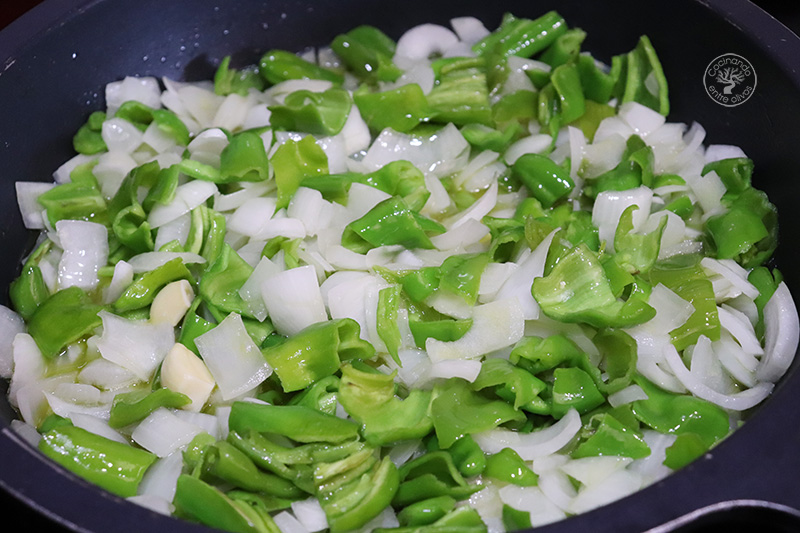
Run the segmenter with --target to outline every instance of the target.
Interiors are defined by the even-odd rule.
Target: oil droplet
[[[71,56],[71,57],[73,60],[76,59],[78,54],[74,52],[73,52]]]
[[[166,58],[167,57],[163,56],[160,59],[161,64],[166,62]]]

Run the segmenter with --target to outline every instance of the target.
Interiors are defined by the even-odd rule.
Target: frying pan
[[[295,51],[327,44],[337,35],[359,24],[373,24],[395,38],[414,25],[426,22],[445,24],[454,16],[473,15],[495,28],[504,12],[533,17],[555,8],[571,23],[589,32],[584,46],[602,60],[633,48],[640,34],[648,34],[659,54],[670,85],[671,121],[697,121],[706,128],[708,143],[740,145],[756,164],[754,184],[767,192],[779,209],[783,240],[774,259],[791,287],[800,296],[800,255],[792,248],[800,227],[800,149],[800,39],[747,0],[676,0],[672,2],[547,0],[462,1],[410,0],[384,3],[366,0],[231,1],[201,0],[49,0],[0,33],[0,235],[5,261],[0,262],[0,287],[6,287],[19,271],[19,260],[30,247],[34,236],[24,229],[16,207],[13,182],[17,180],[50,180],[53,169],[72,155],[71,136],[91,111],[103,108],[103,85],[126,75],[166,76],[187,80],[211,79],[220,58],[232,54],[234,67],[253,63],[270,47]],[[586,514],[536,530],[545,533],[576,531],[692,531],[712,525],[717,527],[761,523],[784,531],[800,530],[800,489],[796,480],[800,467],[800,379],[795,364],[770,397],[734,435],[680,472],[632,496]],[[207,528],[164,517],[110,495],[50,463],[7,427],[15,415],[5,399],[6,384],[1,385],[0,409],[0,487],[64,527],[78,531],[131,533],[144,531],[199,532]],[[709,62],[725,52],[747,57],[756,70],[758,81],[754,96],[738,107],[722,107],[706,96],[701,77]]]

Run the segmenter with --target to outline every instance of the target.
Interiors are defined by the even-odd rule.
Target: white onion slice
[[[99,282],[98,272],[101,267],[105,266],[108,259],[108,234],[105,226],[91,222],[76,220],[60,220],[55,224],[59,240],[64,251],[59,262],[58,275],[59,284],[62,289],[75,286],[85,290],[92,290]]]
[[[38,197],[45,192],[56,186],[52,183],[31,182],[17,181],[15,185],[16,194],[18,206],[26,229],[45,229],[43,217],[43,207],[38,201]]]
[[[148,218],[151,228],[156,229],[172,221],[202,204],[209,198],[213,196],[217,191],[216,185],[210,182],[198,180],[192,180],[176,188],[175,195],[172,201],[167,205],[156,204],[151,211]]]
[[[205,363],[215,380],[224,400],[229,400],[253,389],[271,375],[272,369],[264,358],[261,352],[250,337],[245,328],[240,315],[232,313],[213,329],[196,338],[195,343]]]
[[[104,358],[125,368],[144,381],[150,380],[154,372],[174,344],[174,334],[172,326],[166,323],[156,324],[129,320],[102,310],[98,315],[103,320],[103,334],[97,341],[97,347]]]
[[[171,411],[165,408],[159,408],[148,416],[136,427],[131,436],[133,440],[143,448],[162,458],[166,457],[187,444],[197,435],[204,431],[200,428],[182,420]]]
[[[570,409],[563,418],[551,426],[528,434],[521,434],[507,429],[496,429],[474,435],[475,440],[486,453],[497,453],[506,447],[511,447],[525,460],[531,460],[549,455],[558,451],[568,444],[575,436],[581,428],[580,416],[575,409]]]
[[[16,336],[25,332],[25,325],[23,319],[16,313],[7,307],[0,305],[0,377],[5,378],[11,378],[14,365],[14,353],[13,344]]]
[[[134,256],[127,261],[134,273],[141,273],[153,270],[179,257],[184,264],[203,264],[207,261],[203,257],[197,254],[189,252],[169,252],[158,251],[154,252],[147,252]]]
[[[781,282],[764,308],[765,334],[765,354],[757,371],[757,378],[762,381],[775,382],[784,374],[791,364],[797,349],[798,341],[800,337],[800,325],[798,321],[797,309],[789,290],[785,283]]]

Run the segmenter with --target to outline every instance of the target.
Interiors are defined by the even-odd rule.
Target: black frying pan
[[[49,180],[53,169],[72,155],[70,137],[91,111],[102,108],[104,83],[132,74],[195,80],[211,78],[221,57],[233,54],[235,67],[255,62],[263,51],[276,47],[295,51],[328,43],[339,33],[363,23],[376,25],[395,38],[412,26],[423,22],[446,23],[452,16],[473,15],[495,28],[504,11],[532,17],[554,8],[561,12],[571,25],[587,29],[586,48],[602,59],[632,49],[641,33],[648,34],[656,47],[670,83],[673,122],[698,120],[706,129],[708,142],[740,145],[756,163],[755,181],[779,208],[783,242],[775,258],[791,288],[800,296],[800,257],[793,248],[800,226],[800,127],[800,39],[746,0],[687,0],[666,2],[549,0],[504,1],[464,0],[458,3],[428,0],[385,2],[362,0],[243,1],[195,0],[49,0],[0,34],[0,236],[6,260],[0,264],[0,287],[6,287],[19,270],[18,260],[32,243],[32,235],[23,229],[14,198],[14,180]],[[542,532],[591,531],[596,532],[641,531],[669,523],[665,529],[698,530],[709,525],[737,527],[760,522],[788,532],[800,529],[800,486],[796,480],[800,467],[800,378],[795,365],[770,398],[741,429],[706,456],[658,484],[607,507],[543,528]],[[207,529],[160,516],[104,492],[51,464],[7,428],[14,414],[6,400],[2,383],[0,405],[0,486],[32,507],[74,530],[100,532],[199,532]],[[754,96],[742,106],[725,108],[708,99],[701,81],[707,63],[727,51],[744,56],[753,64],[759,80]]]

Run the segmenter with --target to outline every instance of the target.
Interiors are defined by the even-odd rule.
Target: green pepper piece
[[[216,324],[208,321],[197,314],[197,309],[203,298],[197,297],[192,303],[189,309],[185,315],[181,325],[180,334],[178,341],[196,354],[199,355],[194,339],[214,328]]]
[[[73,426],[62,425],[43,435],[38,447],[43,454],[70,471],[112,493],[122,497],[128,497],[136,495],[138,487],[147,469],[156,461],[157,457],[149,452],[116,442]]]
[[[728,193],[737,194],[742,192],[751,187],[751,178],[754,166],[753,161],[748,158],[729,158],[708,163],[704,166],[701,173],[704,177],[709,172],[714,171],[719,176],[726,188]]]
[[[68,418],[62,417],[58,415],[54,414],[50,414],[43,420],[37,429],[40,434],[45,434],[49,432],[54,429],[65,426],[74,426],[73,422]]]
[[[90,179],[63,183],[39,195],[38,202],[46,209],[48,220],[54,227],[57,221],[62,219],[83,220],[105,224],[109,221],[106,202],[93,175],[89,173]]]
[[[412,527],[425,526],[431,524],[443,517],[455,508],[456,500],[449,496],[445,495],[416,502],[402,509],[397,515],[399,523],[403,526],[414,526]]]
[[[690,345],[695,344],[700,336],[704,335],[713,341],[719,339],[721,328],[712,284],[700,265],[697,263],[692,265],[673,268],[667,265],[654,267],[649,273],[649,281],[654,285],[661,283],[692,304],[695,311],[683,325],[671,331],[670,334],[673,345],[680,351]]]
[[[425,94],[417,83],[410,83],[394,89],[380,92],[372,92],[363,86],[352,95],[362,117],[372,132],[378,133],[387,127],[399,132],[407,133],[424,121],[429,118],[428,104]]]
[[[335,135],[341,131],[349,115],[352,103],[349,93],[343,89],[335,87],[322,92],[314,92],[307,90],[299,90],[287,95],[282,105],[269,106],[270,114],[270,123],[273,127],[293,131],[299,131],[319,135],[330,136]]]
[[[522,57],[530,57],[551,45],[556,39],[567,31],[566,21],[556,11],[551,11],[534,20],[515,17],[509,13],[505,14],[499,28],[473,45],[473,49],[479,56],[491,52],[497,52],[505,56],[515,55]]]
[[[615,115],[616,111],[613,107],[587,99],[585,102],[585,112],[577,119],[573,121],[570,125],[577,127],[583,132],[587,139],[591,142],[600,124],[604,119]]]
[[[393,506],[400,507],[429,498],[443,496],[449,496],[458,500],[463,499],[480,490],[481,486],[468,484],[456,467],[450,454],[441,450],[427,453],[406,463],[399,471],[401,483],[393,502]]]
[[[665,209],[671,211],[685,220],[689,218],[694,211],[694,206],[692,203],[690,198],[686,195],[682,195],[677,198],[665,206]]]
[[[251,429],[260,432],[283,435],[299,442],[327,442],[336,443],[355,438],[358,434],[358,425],[351,421],[345,420],[302,406],[277,406],[256,404],[244,402],[235,402],[232,407],[229,422],[230,429],[241,433]]]
[[[732,259],[749,250],[752,246],[768,236],[769,232],[759,216],[744,208],[735,208],[722,215],[717,215],[707,220],[706,224],[717,250],[716,257],[720,259]]]
[[[480,475],[486,469],[486,456],[481,448],[470,435],[465,435],[456,440],[446,451],[450,454],[458,470],[463,476],[469,477]],[[427,448],[429,452],[440,450],[438,439],[433,435],[428,442]]]
[[[331,49],[340,57],[347,67],[355,73],[359,78],[373,83],[379,81],[395,81],[403,72],[392,62],[397,44],[381,31],[372,26],[364,25],[355,28],[344,34],[339,35],[331,42]]]
[[[263,141],[256,133],[245,131],[231,137],[229,143],[222,151],[220,155],[220,178],[219,183],[227,183],[245,181],[257,182],[266,180],[269,176],[268,170],[269,162]]]
[[[444,261],[439,269],[440,273],[440,280],[438,288],[460,296],[467,304],[474,306],[477,300],[481,276],[489,261],[489,256],[485,254],[465,254],[450,256]]]
[[[545,383],[527,371],[514,365],[505,359],[487,359],[483,364],[480,373],[471,386],[476,390],[481,390],[491,387],[495,387],[495,393],[505,400],[513,403],[515,409],[525,409],[532,402],[538,399],[538,395],[547,388]]]
[[[666,457],[663,464],[669,468],[676,470],[682,468],[704,454],[708,448],[704,443],[702,437],[693,433],[682,433],[676,437],[675,442],[666,449]]]
[[[281,50],[271,50],[263,55],[259,64],[259,74],[272,84],[276,84],[291,79],[317,79],[326,80],[336,84],[341,84],[344,80],[343,76],[335,72],[309,62],[292,53]]]
[[[571,367],[569,368],[555,368],[554,373],[554,381],[552,395],[552,416],[557,419],[562,418],[570,409],[574,408],[581,414],[585,414],[605,402],[605,398],[598,390],[590,375],[579,368]]]
[[[225,315],[234,312],[247,317],[253,318],[249,305],[243,300],[238,291],[247,280],[253,272],[253,268],[246,262],[227,244],[223,244],[221,252],[214,263],[210,266],[200,280],[199,287],[199,294],[209,304],[223,311]]]
[[[637,343],[630,335],[621,330],[606,329],[600,331],[592,340],[602,356],[601,367],[607,376],[607,381],[596,383],[600,391],[606,394],[612,394],[621,390],[630,384],[636,372],[637,354]]]
[[[621,215],[615,234],[614,246],[616,253],[615,260],[619,265],[632,274],[647,273],[658,259],[662,234],[667,223],[667,217],[662,217],[656,229],[646,234],[634,233],[633,213],[640,208],[634,204],[625,209]]]
[[[533,153],[528,153],[518,158],[512,166],[512,175],[523,182],[534,197],[545,207],[550,207],[571,192],[575,185],[567,171],[545,156]]]
[[[146,418],[149,414],[161,407],[178,408],[191,403],[191,398],[181,393],[175,392],[167,388],[161,388],[154,391],[136,391],[118,394],[114,398],[110,412],[109,425],[113,428],[121,428]]]
[[[598,456],[612,456],[629,457],[635,459],[646,457],[650,455],[650,449],[639,433],[624,425],[609,413],[604,413],[592,416],[589,425],[588,435],[571,454],[575,458]]]
[[[215,73],[214,80],[214,93],[220,95],[238,94],[242,96],[247,96],[249,89],[253,89],[257,91],[262,91],[266,88],[264,80],[259,74],[257,67],[249,67],[239,70],[230,68],[231,56],[225,56],[221,62]]]
[[[249,431],[245,437],[235,431],[231,431],[228,436],[227,441],[245,454],[260,469],[274,473],[282,478],[290,481],[303,490],[310,493],[314,492],[313,474],[309,466],[315,459],[309,451],[303,447],[289,448],[277,445],[262,435],[254,431]]]
[[[620,163],[613,169],[591,180],[583,193],[590,198],[594,198],[601,192],[609,190],[627,190],[643,185],[652,186],[654,158],[652,148],[646,145],[638,135],[632,135],[627,141]]]
[[[484,58],[455,58],[437,59],[432,65],[434,71],[438,73],[434,87],[427,95],[427,102],[431,115],[431,120],[443,123],[452,123],[458,126],[474,123],[492,125],[492,112],[489,100]]]
[[[758,322],[756,325],[756,333],[763,342],[764,328],[764,307],[772,296],[780,283],[783,279],[782,274],[776,269],[771,271],[766,267],[755,267],[748,275],[748,281],[758,289],[759,295],[754,299],[758,312]]]
[[[490,150],[503,153],[522,133],[522,128],[518,122],[512,122],[507,126],[501,130],[491,128],[482,124],[467,124],[460,129],[461,133],[470,145],[479,150]],[[501,117],[495,116],[494,121],[501,121]],[[495,107],[506,100],[502,100],[492,109],[499,109]],[[502,116],[503,119],[508,117]]]
[[[226,441],[217,441],[208,451],[204,464],[208,472],[215,477],[242,489],[254,492],[261,492],[275,497],[295,499],[304,497],[305,493],[290,482],[282,478],[258,470],[251,460],[241,451]]]
[[[176,492],[173,502],[179,512],[211,527],[235,533],[261,533],[248,515],[228,497],[218,489],[192,476],[183,474],[178,478]]]
[[[617,300],[614,296],[607,278],[595,254],[583,243],[568,252],[545,277],[535,279],[532,288],[532,294],[546,315],[557,320],[569,322],[584,322],[597,327],[627,327],[649,321],[655,314],[655,310],[638,298],[630,298],[624,302]]]
[[[503,448],[500,452],[488,456],[486,462],[485,476],[504,482],[524,487],[533,486],[538,485],[538,477],[526,464],[521,458],[516,451],[510,448]]]
[[[681,435],[688,433],[697,435],[707,449],[725,437],[731,431],[727,412],[713,404],[692,396],[674,394],[661,389],[641,376],[636,376],[635,381],[648,394],[648,399],[635,401],[632,405],[634,415],[643,423],[661,433]]]
[[[339,370],[342,359],[362,358],[367,359],[374,355],[374,348],[366,341],[360,339],[360,326],[352,319],[346,318],[312,324],[284,342],[264,349],[263,354],[279,378],[285,392],[297,391],[324,377],[332,375]]]
[[[76,152],[86,155],[91,155],[107,151],[107,147],[101,135],[102,125],[106,118],[106,113],[99,111],[95,111],[89,117],[84,125],[80,127],[73,138],[73,147]]]
[[[403,160],[388,163],[373,173],[364,175],[356,174],[356,181],[379,189],[393,196],[400,196],[411,210],[417,212],[425,205],[430,194],[425,184],[424,174],[410,162]]]
[[[449,448],[457,439],[463,435],[485,431],[492,429],[503,423],[511,421],[520,421],[525,419],[524,413],[516,410],[510,405],[503,401],[491,400],[485,398],[472,390],[466,382],[457,378],[451,378],[442,384],[438,384],[434,387],[433,400],[431,404],[431,415],[434,427],[441,446],[445,449]]]
[[[48,359],[52,358],[59,354],[63,348],[89,334],[103,322],[97,313],[103,308],[93,303],[87,294],[78,287],[74,286],[59,291],[53,294],[39,305],[28,321],[28,332],[35,340],[44,357]]]
[[[361,527],[379,514],[384,508],[390,504],[398,488],[399,480],[397,469],[387,455],[372,472],[351,483],[321,502],[326,515],[331,533],[354,530]]]
[[[123,118],[131,123],[142,131],[146,130],[151,123],[155,122],[157,127],[164,133],[174,139],[179,145],[186,146],[189,142],[190,138],[190,134],[185,124],[171,111],[164,109],[154,109],[138,101],[125,101],[115,113],[115,117]]]
[[[666,117],[669,113],[668,85],[662,67],[651,42],[647,36],[643,35],[635,48],[625,56],[625,63],[624,71],[620,77],[623,89],[620,98],[620,103],[635,101],[657,111]]]
[[[335,414],[338,401],[338,392],[340,383],[340,379],[336,376],[327,376],[313,383],[304,390],[289,401],[288,405],[299,405],[314,409],[331,415]]]
[[[616,85],[622,71],[624,61],[623,56],[614,56],[612,59],[611,67],[608,73],[604,72],[596,63],[595,59],[589,55],[581,54],[578,58],[576,63],[580,76],[581,83],[586,99],[601,104],[607,104],[612,97]],[[592,136],[587,135],[591,140]]]
[[[40,305],[47,300],[50,295],[49,291],[44,281],[40,268],[35,265],[25,265],[20,275],[11,284],[9,290],[9,296],[15,310],[27,321],[32,317]]]
[[[415,248],[434,249],[427,232],[443,233],[444,229],[441,225],[412,211],[401,198],[395,196],[381,202],[359,219],[348,224],[342,237],[342,245],[356,252],[363,253],[375,247],[389,245],[401,244],[407,248]]]
[[[132,283],[114,304],[114,308],[118,313],[142,308],[151,304],[157,294],[164,286],[173,281],[185,279],[193,283],[193,278],[181,258],[175,258],[151,271],[144,273]]]
[[[183,159],[181,162],[176,164],[176,165],[180,172],[194,179],[216,183],[221,182],[221,175],[219,170],[213,166],[189,159]]]
[[[509,531],[527,530],[533,527],[532,526],[530,512],[515,509],[506,504],[503,504],[502,513],[502,519],[504,527]]]
[[[586,32],[578,28],[568,30],[557,38],[541,55],[540,60],[554,68],[566,63],[573,61],[579,56],[581,45],[586,37]]]
[[[316,143],[315,139],[311,136],[307,136],[300,141],[289,140],[275,151],[271,161],[275,172],[275,179],[278,191],[278,208],[286,207],[302,181],[309,177],[328,174],[328,163],[326,154]]]
[[[376,446],[382,446],[401,441],[420,438],[429,433],[432,427],[432,422],[428,413],[431,400],[430,392],[414,388],[404,400],[395,396],[394,376],[365,371],[348,364],[343,367],[338,397],[339,401],[350,416],[355,420],[363,424],[362,432],[367,443]]]
[[[396,284],[380,290],[379,295],[376,317],[377,323],[377,331],[380,338],[386,346],[387,350],[397,364],[400,365],[400,361],[398,353],[402,340],[398,324],[398,314],[400,302],[400,294],[401,286]]]
[[[413,320],[409,321],[409,325],[416,344],[419,348],[424,348],[428,338],[432,338],[446,342],[458,340],[472,327],[472,319],[453,320],[447,319],[426,321],[420,320]]]
[[[585,99],[581,85],[579,73],[577,68],[574,64],[570,63],[561,65],[555,68],[551,74],[551,83],[555,92],[555,98],[557,103],[558,119],[558,124],[566,124],[574,121],[581,117],[585,112]]]

